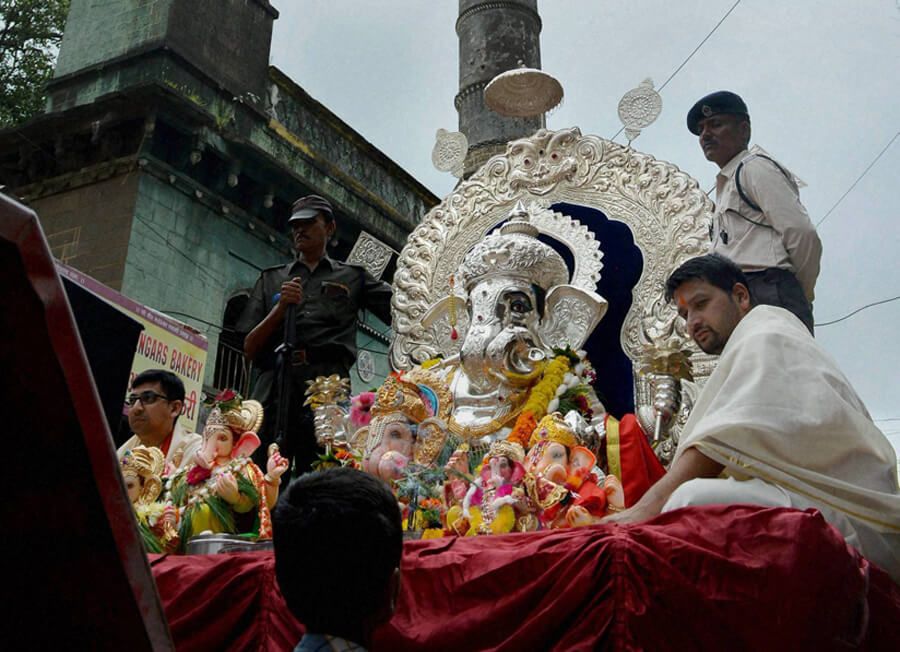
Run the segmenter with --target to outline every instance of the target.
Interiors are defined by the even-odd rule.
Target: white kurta
[[[758,479],[777,486],[789,494],[792,507],[815,507],[859,549],[900,581],[900,490],[898,486],[896,453],[890,443],[872,421],[867,410],[831,357],[820,347],[797,318],[783,308],[760,306],[753,308],[733,332],[714,371],[699,396],[681,437],[675,460],[690,446],[725,466],[725,475],[738,480]]]

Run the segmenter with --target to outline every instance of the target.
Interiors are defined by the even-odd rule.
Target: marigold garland
[[[526,449],[532,433],[537,425],[537,421],[546,414],[548,404],[555,396],[557,390],[570,370],[571,364],[570,358],[566,355],[557,355],[547,366],[541,379],[533,388],[507,440],[519,443]]]
[[[511,432],[508,437],[508,440],[522,445],[523,449],[527,447],[531,434],[537,426],[537,420],[532,413],[523,410],[520,414]]]

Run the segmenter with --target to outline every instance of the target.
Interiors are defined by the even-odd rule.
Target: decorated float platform
[[[373,648],[396,651],[523,650],[894,650],[900,637],[900,589],[886,574],[859,556],[817,512],[744,506],[678,509],[640,525],[609,525],[498,536],[445,538],[404,543],[401,595],[392,621],[376,633]],[[186,651],[219,650],[292,650],[304,629],[287,612],[276,585],[272,552],[190,556],[150,556],[150,561],[177,649]]]

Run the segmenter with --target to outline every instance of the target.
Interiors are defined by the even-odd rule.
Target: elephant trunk
[[[509,380],[509,374],[521,377],[529,377],[536,371],[538,363],[543,360],[544,354],[538,347],[533,335],[528,329],[518,326],[512,326],[503,330],[487,347],[486,354],[491,370],[505,380]]]
[[[527,328],[519,326],[508,326],[494,336],[491,328],[474,328],[469,331],[460,353],[461,364],[467,374],[472,389],[482,394],[497,388],[500,383],[514,382],[510,377],[529,377],[535,373],[539,363],[545,356],[538,346],[534,336]]]
[[[470,390],[478,394],[489,393],[496,385],[496,381],[490,372],[486,355],[487,347],[494,335],[493,329],[479,325],[472,325],[469,330],[460,351],[460,363],[465,372],[470,384]]]

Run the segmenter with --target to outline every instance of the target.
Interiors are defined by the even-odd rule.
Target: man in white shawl
[[[667,295],[686,322],[687,332],[704,352],[722,355],[700,394],[683,431],[669,472],[633,507],[605,520],[624,523],[644,520],[663,512],[691,505],[744,503],[819,510],[827,521],[836,527],[850,544],[900,582],[900,491],[898,487],[896,455],[889,441],[873,423],[863,403],[830,356],[817,344],[800,320],[784,308],[754,304],[741,270],[726,258],[713,254],[688,260],[667,279]]]

